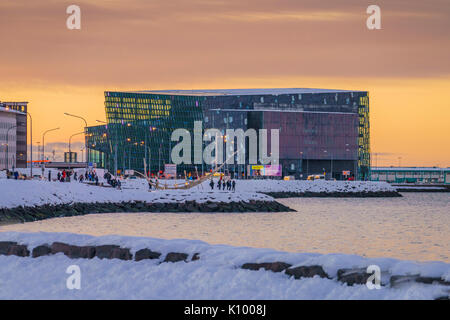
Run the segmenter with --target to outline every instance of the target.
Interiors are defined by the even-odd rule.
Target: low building
[[[425,184],[450,184],[450,168],[428,167],[371,167],[371,181],[385,181],[391,183],[402,183]]]
[[[26,168],[27,166],[27,102],[0,102],[0,170],[18,168]]]

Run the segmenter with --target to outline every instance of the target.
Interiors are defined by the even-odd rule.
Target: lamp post
[[[85,134],[85,141],[86,157],[86,166],[88,166],[89,160],[89,151],[87,147],[87,138]],[[86,131],[87,125],[88,127],[87,122],[84,118],[80,116],[67,113],[64,113],[65,115],[73,117],[78,118],[84,121],[85,125],[85,129]],[[85,133],[85,131],[83,132]]]
[[[70,162],[72,160],[71,157],[72,159],[71,152],[71,141],[73,137],[77,135],[84,134],[84,130],[83,132],[76,133],[71,135],[69,139],[69,155],[70,159],[69,157]],[[69,168],[70,170],[70,166],[69,164]],[[87,148],[86,151],[87,153]]]
[[[45,135],[49,132],[61,129],[59,127],[57,128],[50,129],[44,132],[42,138],[42,160],[45,160]]]
[[[82,156],[81,160],[83,163],[84,155],[84,151],[85,147],[83,147],[79,150],[82,152]]]

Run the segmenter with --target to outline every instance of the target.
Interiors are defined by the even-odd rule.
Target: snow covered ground
[[[313,181],[301,180],[291,180],[287,181],[281,180],[238,180],[237,187],[236,185],[237,190],[242,191],[252,190],[258,192],[297,192],[301,193],[306,192],[389,192],[396,191],[396,188],[385,182],[359,181],[339,181],[317,180]]]
[[[224,190],[217,190],[217,182],[211,191],[208,180],[201,185],[188,190],[161,190],[149,192],[148,185],[144,179],[125,180],[122,190],[104,187],[100,187],[74,182],[67,183],[32,180],[22,181],[24,180],[0,179],[0,208],[11,208],[19,206],[31,206],[49,204],[60,204],[76,202],[88,203],[93,202],[111,202],[134,201],[160,202],[167,203],[194,200],[200,203],[208,201],[238,202],[254,200],[273,201],[273,198],[261,193],[262,192],[362,192],[395,191],[395,188],[384,182],[373,182],[323,181],[289,181],[267,180],[237,180],[236,187],[236,193]],[[176,183],[182,184],[185,180],[169,180],[166,184],[171,185]],[[162,185],[167,182],[161,180]]]
[[[188,254],[201,253],[198,261],[170,263],[161,263],[161,259],[136,261],[88,259],[70,259],[61,253],[37,258],[9,256],[0,256],[0,299],[433,299],[448,295],[449,286],[433,284],[408,283],[393,289],[389,285],[370,291],[366,285],[357,285],[349,286],[336,280],[336,271],[341,268],[367,267],[369,265],[378,265],[386,278],[392,275],[420,274],[421,276],[438,277],[446,281],[450,281],[450,264],[439,262],[422,263],[383,258],[365,258],[353,255],[333,254],[289,253],[272,250],[209,244],[200,241],[179,239],[171,240],[117,236],[96,237],[65,233],[26,233],[4,232],[0,234],[0,241],[13,241],[28,245],[29,249],[45,243],[62,242],[77,245],[89,245],[116,244],[131,249],[132,254],[143,247],[162,253],[162,258],[169,252],[183,252]],[[297,280],[288,277],[284,272],[278,273],[262,270],[256,271],[244,270],[240,268],[244,263],[283,261],[296,266],[320,265],[334,280],[316,277]],[[71,275],[65,272],[70,265],[78,265],[81,273],[81,290],[69,290],[65,283]]]
[[[0,208],[11,208],[19,206],[32,206],[48,204],[65,204],[75,202],[87,203],[104,202],[141,201],[166,203],[190,201],[194,200],[199,203],[210,201],[217,202],[248,201],[252,200],[273,201],[273,198],[259,193],[249,191],[245,192],[237,192],[223,191],[209,192],[209,189],[203,189],[198,187],[190,190],[163,190],[148,192],[148,184],[142,184],[142,180],[130,180],[137,185],[134,188],[130,186],[121,190],[110,188],[88,185],[76,182],[65,183],[29,180],[25,181],[0,179]]]

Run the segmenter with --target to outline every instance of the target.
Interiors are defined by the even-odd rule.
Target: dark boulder
[[[99,246],[96,246],[96,252],[95,256],[99,258],[100,259],[111,259],[113,254],[113,250],[116,249],[121,248],[117,245],[103,245]]]
[[[337,273],[338,278],[338,282],[339,281],[346,283],[351,286],[355,284],[366,284],[368,279],[371,275],[371,274],[366,272],[367,268],[358,268],[356,269],[339,269]]]
[[[34,248],[33,247],[32,253],[32,257],[35,258],[42,256],[50,255],[52,252],[52,251],[49,245],[45,244],[46,245],[41,245]]]
[[[9,251],[10,249],[13,245],[17,245],[17,242],[5,241],[1,241],[0,244],[0,255],[9,255]]]
[[[171,252],[166,255],[164,262],[173,262],[186,261],[188,254],[184,253],[181,253]]]
[[[193,258],[192,256],[191,261],[196,261],[200,259],[200,257],[199,253],[194,253]]]
[[[280,272],[290,267],[292,265],[282,262],[272,262],[268,263],[247,263],[241,266],[242,269],[254,270],[258,270],[262,268],[266,270],[276,272]]]
[[[100,259],[112,259],[131,260],[132,256],[129,248],[121,248],[117,245],[102,245],[100,246],[95,247],[95,256],[99,258]]]
[[[94,258],[96,251],[95,246],[70,246],[70,248],[69,257],[75,259],[81,258],[86,259],[90,259]]]
[[[30,255],[30,251],[28,250],[26,245],[21,245],[15,244],[10,247],[7,255],[12,255],[22,257],[27,257]]]
[[[312,265],[314,266],[301,266],[293,268],[287,269],[285,273],[290,276],[294,276],[295,279],[306,278],[310,278],[316,276],[318,276],[322,278],[329,278],[327,274],[323,269],[322,266],[316,265]]]
[[[54,242],[51,246],[51,253],[54,254],[58,253],[62,253],[70,258],[75,259],[83,258],[88,259],[92,259],[95,255],[95,247],[93,246],[76,246],[58,242]],[[46,249],[42,249],[40,250],[44,250]]]
[[[51,253],[54,254],[59,253],[63,253],[64,255],[69,256],[70,252],[70,249],[71,245],[59,242],[53,242],[51,246]]]
[[[146,259],[159,259],[159,258],[161,255],[162,254],[158,252],[154,252],[149,249],[145,249],[147,248],[139,250],[135,253],[135,261],[140,261]]]
[[[418,275],[395,275],[390,277],[390,286],[393,287],[398,287],[408,283],[414,282],[418,283],[429,284],[433,284],[450,285],[450,282],[446,282],[446,281],[440,278],[436,277],[425,277]]]

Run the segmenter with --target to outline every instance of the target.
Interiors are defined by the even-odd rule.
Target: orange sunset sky
[[[103,91],[108,90],[252,88],[288,87],[309,87],[364,90],[370,91],[371,117],[371,149],[376,155],[373,165],[450,166],[450,0],[333,1],[327,0],[126,0],[67,1],[55,0],[0,0],[0,101],[29,101],[29,110],[33,117],[33,143],[41,142],[43,131],[56,127],[62,128],[46,136],[47,150],[56,150],[59,155],[67,146],[69,136],[82,130],[83,121],[64,116],[64,112],[82,115],[93,126],[96,119],[105,120]],[[66,29],[66,9],[71,3],[81,6],[81,30]],[[366,26],[366,7],[376,3],[381,9],[381,30],[368,30]],[[78,136],[79,146],[83,136]]]

